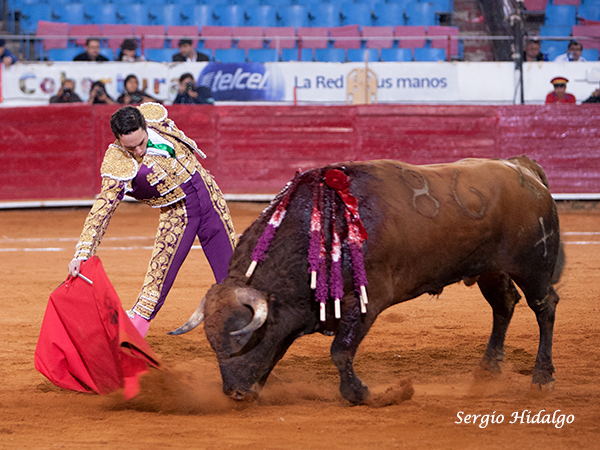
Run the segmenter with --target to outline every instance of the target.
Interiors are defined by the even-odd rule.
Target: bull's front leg
[[[353,365],[356,352],[359,345],[366,333],[370,325],[365,324],[366,317],[362,317],[357,299],[351,294],[345,298],[344,302],[349,306],[345,308],[339,325],[338,332],[331,346],[331,357],[339,372],[340,376],[340,391],[343,397],[354,404],[363,404],[369,399],[370,395],[368,388],[355,373]]]

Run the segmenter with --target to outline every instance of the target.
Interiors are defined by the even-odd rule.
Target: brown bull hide
[[[493,330],[481,364],[488,370],[499,372],[506,330],[520,296],[513,282],[519,286],[537,317],[540,329],[540,343],[532,380],[539,385],[552,382],[554,370],[551,353],[554,316],[558,297],[552,286],[563,268],[557,211],[541,167],[525,156],[508,160],[469,159],[450,164],[415,166],[389,160],[336,164],[304,173],[299,177],[285,217],[274,237],[265,260],[258,266],[250,279],[245,276],[254,248],[276,205],[277,199],[242,236],[231,261],[228,279],[207,292],[205,329],[209,340],[218,357],[225,391],[236,398],[257,394],[273,367],[297,337],[317,331],[335,333],[330,354],[341,375],[340,392],[352,403],[363,403],[369,399],[368,389],[354,373],[353,361],[357,348],[380,312],[392,305],[414,298],[424,293],[440,293],[445,286],[462,280],[478,284],[493,313]],[[307,258],[313,190],[329,169],[340,169],[350,177],[350,192],[358,199],[361,219],[368,233],[363,249],[369,299],[367,312],[362,315],[352,281],[352,269],[348,255],[343,256],[344,295],[341,320],[334,319],[331,305],[327,305],[327,322],[319,322],[318,306],[310,289]],[[243,341],[230,333],[248,324],[253,313],[232,300],[234,290],[250,287],[260,292],[269,305],[267,321]],[[323,206],[324,218],[335,208],[337,217],[343,217],[343,203],[333,195],[325,195]],[[331,247],[331,232],[326,232],[327,247]]]

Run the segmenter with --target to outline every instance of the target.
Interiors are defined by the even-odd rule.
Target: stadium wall
[[[201,163],[214,175],[225,194],[270,194],[278,192],[299,168],[305,170],[337,161],[391,158],[417,165],[455,161],[466,157],[503,158],[526,154],[538,161],[547,172],[553,193],[576,194],[600,192],[600,108],[594,105],[504,106],[375,105],[361,106],[259,106],[255,105],[205,106],[174,105],[168,107],[169,115],[186,134],[196,141],[208,158]],[[53,107],[0,108],[0,181],[0,200],[9,201],[43,199],[91,199],[100,190],[100,166],[106,146],[114,140],[109,125],[110,116],[118,106],[58,105]]]

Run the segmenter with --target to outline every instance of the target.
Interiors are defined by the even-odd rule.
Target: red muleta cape
[[[139,393],[139,377],[148,371],[149,366],[160,368],[160,362],[150,347],[134,327],[121,305],[119,298],[106,274],[98,257],[94,257],[81,264],[81,274],[93,281],[93,287],[80,277],[69,277],[50,295],[35,353],[35,367],[54,384],[63,388],[83,392],[105,394],[124,388],[125,398],[130,399]]]

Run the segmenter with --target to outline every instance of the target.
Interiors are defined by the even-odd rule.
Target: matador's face
[[[146,153],[147,146],[148,140],[148,135],[146,129],[139,128],[131,133],[124,135],[120,135],[119,140],[120,144],[123,148],[134,156],[139,158],[143,157]]]

